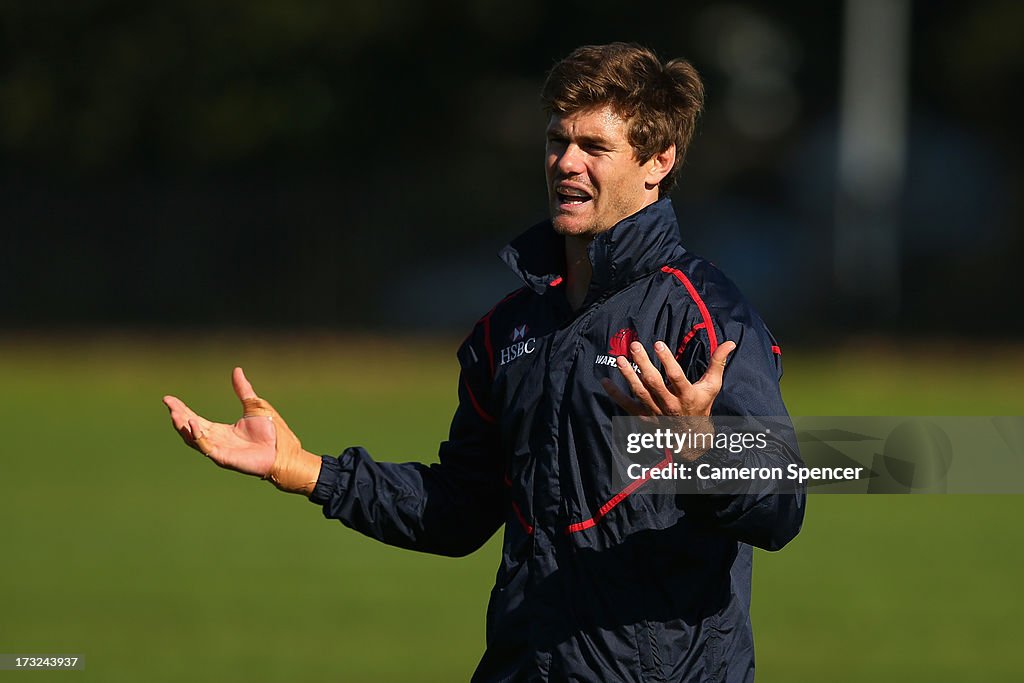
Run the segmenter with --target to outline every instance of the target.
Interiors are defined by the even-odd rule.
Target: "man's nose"
[[[579,174],[582,170],[582,151],[576,144],[569,144],[565,149],[558,160],[557,168],[562,174],[566,175]]]

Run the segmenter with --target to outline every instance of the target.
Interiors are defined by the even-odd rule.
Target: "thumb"
[[[258,397],[251,384],[245,376],[244,372],[241,367],[235,367],[232,376],[232,384],[237,397],[244,403],[247,399],[252,399]]]
[[[717,391],[721,386],[724,371],[728,357],[736,348],[736,344],[731,341],[726,341],[719,345],[711,357],[709,365],[704,375],[701,379],[701,383],[706,383]]]

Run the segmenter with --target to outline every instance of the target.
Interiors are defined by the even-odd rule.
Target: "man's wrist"
[[[267,478],[279,489],[290,493],[297,493],[309,497],[313,491],[319,478],[322,465],[322,458],[303,449],[299,449],[283,462],[276,462],[273,469]]]

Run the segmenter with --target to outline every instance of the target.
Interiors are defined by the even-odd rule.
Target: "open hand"
[[[616,366],[628,383],[633,395],[629,397],[609,379],[602,379],[602,385],[612,399],[630,415],[639,417],[652,416],[709,416],[715,399],[721,390],[723,374],[728,356],[736,349],[736,343],[729,341],[720,344],[712,355],[709,366],[705,373],[697,382],[691,383],[667,346],[659,340],[655,345],[655,352],[664,370],[664,378],[653,364],[642,344],[638,342],[630,343],[629,351],[640,372],[636,372],[625,356],[616,357]]]
[[[247,410],[258,396],[240,368],[235,367],[232,376],[232,382],[235,393],[242,403],[244,416],[233,424],[216,423],[199,416],[182,401],[174,396],[164,396],[163,401],[170,412],[172,424],[186,444],[204,454],[221,467],[264,478],[268,476],[275,462],[277,437],[275,425],[270,415],[264,412]]]

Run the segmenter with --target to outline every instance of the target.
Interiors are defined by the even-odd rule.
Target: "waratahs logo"
[[[635,330],[628,328],[624,328],[615,333],[612,337],[609,344],[609,354],[612,356],[629,356],[629,347],[631,343],[638,340],[638,336]]]
[[[630,358],[629,345],[635,341],[639,341],[639,337],[636,331],[631,328],[624,328],[619,330],[610,338],[608,355],[598,355],[595,359],[595,364],[599,365],[616,366],[616,356],[624,356],[628,359]],[[634,363],[634,369],[638,369]]]

